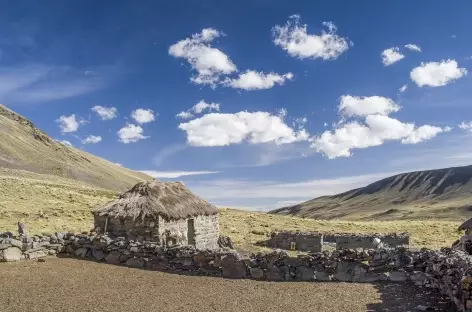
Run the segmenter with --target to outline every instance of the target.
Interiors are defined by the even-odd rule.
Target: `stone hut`
[[[219,212],[217,208],[189,191],[181,182],[165,182],[154,180],[139,183],[123,194],[119,198],[108,203],[94,211],[95,228],[99,228],[103,232],[107,232],[110,237],[124,237],[129,240],[148,241],[156,242],[162,246],[181,245],[193,245],[199,249],[217,249],[219,233]]]

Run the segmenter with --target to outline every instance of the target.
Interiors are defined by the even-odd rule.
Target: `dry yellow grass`
[[[93,225],[93,218],[91,212],[93,208],[110,200],[116,196],[113,192],[88,186],[86,184],[63,178],[15,170],[0,169],[0,231],[16,231],[16,223],[20,220],[26,222],[31,232],[35,233],[71,230],[76,231],[86,231],[91,229]],[[456,230],[460,222],[450,221],[423,221],[419,220],[381,221],[357,221],[315,220],[222,208],[221,213],[221,234],[230,236],[234,241],[237,247],[248,251],[265,249],[257,246],[257,242],[266,240],[271,231],[280,230],[288,230],[334,232],[369,233],[382,232],[398,232],[409,231],[412,236],[412,245],[416,247],[424,247],[437,248],[449,245],[461,235]]]

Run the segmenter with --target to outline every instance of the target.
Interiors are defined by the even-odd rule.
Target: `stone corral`
[[[29,237],[25,235],[15,237],[10,233],[4,233],[0,239],[0,261],[16,261],[24,259],[31,260],[61,253],[85,259],[138,268],[202,275],[222,276],[228,278],[247,278],[270,281],[300,281],[385,282],[412,282],[420,286],[437,289],[450,298],[457,306],[459,311],[472,311],[472,257],[463,252],[444,248],[440,251],[425,250],[417,251],[410,251],[405,248],[387,249],[349,249],[313,253],[291,257],[285,252],[278,250],[268,254],[254,254],[246,258],[241,258],[236,252],[227,249],[211,250],[207,249],[199,250],[192,246],[176,246],[169,248],[160,247],[156,242],[142,242],[127,240],[123,237],[111,238],[105,235],[58,233],[51,235],[40,235]]]
[[[268,246],[270,247],[283,249],[288,250],[294,250],[310,252],[321,252],[323,244],[323,234],[314,232],[293,232],[286,231],[282,232],[275,232],[271,234],[271,237],[268,241]]]
[[[323,243],[335,243],[338,250],[345,249],[352,249],[361,248],[365,249],[383,247],[395,248],[400,246],[405,247],[409,246],[409,239],[410,237],[408,233],[388,233],[366,234],[332,233],[327,234],[316,232],[304,232],[282,231],[271,233],[271,237],[267,243],[269,247],[285,249],[286,250],[294,250],[312,252],[317,252],[322,251]]]

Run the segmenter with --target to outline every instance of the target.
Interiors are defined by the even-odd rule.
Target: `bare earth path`
[[[231,280],[219,278],[180,275],[135,269],[67,258],[48,258],[44,263],[29,261],[0,264],[0,312],[32,311],[44,312],[53,311],[114,311],[272,311],[336,311],[340,312],[369,311],[414,311],[418,304],[436,305],[439,311],[447,311],[434,294],[427,295],[412,286],[335,283],[288,283],[260,282],[248,280]]]

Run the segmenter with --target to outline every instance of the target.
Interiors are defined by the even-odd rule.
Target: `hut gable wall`
[[[218,213],[213,215],[206,216],[204,215],[198,216],[194,218],[195,232],[195,241],[197,249],[218,249],[219,225],[219,217]]]

